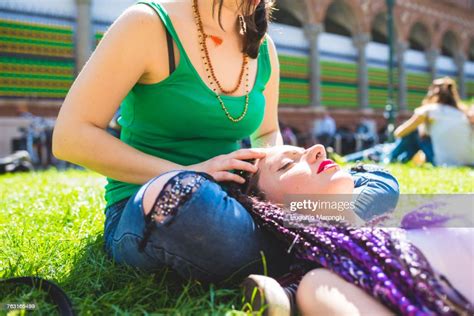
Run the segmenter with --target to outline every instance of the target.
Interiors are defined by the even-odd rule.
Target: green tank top
[[[155,10],[176,43],[180,54],[180,59],[175,71],[162,81],[154,84],[146,84],[136,83],[121,103],[121,116],[118,121],[121,128],[121,141],[145,153],[186,166],[202,162],[221,154],[226,154],[239,149],[239,141],[253,133],[260,125],[264,117],[265,101],[263,92],[271,74],[271,68],[266,37],[259,49],[256,80],[249,94],[249,101],[247,114],[241,121],[234,123],[227,118],[214,93],[203,81],[189,59],[164,8],[155,1],[137,1],[136,3],[145,3]],[[133,195],[141,186],[108,178],[105,188],[105,198],[108,206]],[[222,95],[221,97],[231,115],[237,118],[244,110],[245,96],[230,96]]]

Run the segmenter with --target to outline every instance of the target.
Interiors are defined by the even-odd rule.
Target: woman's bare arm
[[[422,115],[414,114],[412,117],[398,127],[394,132],[395,137],[399,138],[404,137],[412,132],[416,130],[419,125],[425,122],[426,118],[424,115]]]
[[[141,152],[115,138],[107,133],[105,129],[124,98],[135,84],[147,71],[151,47],[150,38],[165,43],[164,36],[164,29],[155,13],[145,5],[134,5],[129,8],[113,23],[88,61],[72,85],[61,108],[53,134],[53,153],[57,157],[83,166],[115,179],[131,183],[141,184],[153,177],[167,171],[183,167],[173,163]]]

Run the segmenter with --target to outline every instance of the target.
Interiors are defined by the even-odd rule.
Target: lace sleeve
[[[153,229],[157,223],[159,224],[168,225],[176,214],[181,206],[192,197],[193,193],[202,185],[202,183],[210,178],[208,174],[192,171],[184,171],[177,174],[168,180],[154,202],[151,210],[145,217],[145,226],[144,237],[139,246],[139,250],[142,251],[146,245]]]

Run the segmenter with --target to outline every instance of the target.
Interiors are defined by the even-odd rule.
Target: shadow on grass
[[[80,315],[93,314],[145,314],[149,313],[164,314],[198,315],[207,314],[222,314],[242,306],[240,291],[236,285],[228,289],[222,288],[217,289],[214,285],[204,285],[194,281],[185,281],[174,272],[167,268],[151,273],[144,272],[129,266],[119,265],[112,261],[105,253],[103,237],[101,234],[84,241],[84,245],[73,260],[72,268],[69,274],[60,284],[71,298],[76,310]]]

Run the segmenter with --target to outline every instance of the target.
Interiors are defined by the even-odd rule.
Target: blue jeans
[[[137,193],[128,200],[117,202],[106,209],[106,218],[104,235],[106,252],[118,263],[123,263],[149,271],[168,266],[185,278],[193,278],[205,282],[220,282],[233,277],[242,278],[251,273],[264,273],[261,250],[265,257],[269,276],[277,276],[285,273],[289,269],[290,259],[283,244],[277,240],[268,232],[255,224],[250,214],[241,204],[231,197],[216,183],[207,179],[180,208],[169,225],[156,224],[143,252],[139,252],[137,245],[143,238],[145,219],[143,208],[143,197],[146,189],[158,176],[142,186]]]
[[[397,140],[395,148],[390,152],[389,156],[390,162],[398,162],[405,163],[411,160],[416,153],[421,149],[425,155],[427,162],[434,164],[434,154],[432,145],[430,137],[420,137],[418,132],[416,129],[415,131],[402,138]]]
[[[168,266],[175,270],[184,278],[194,278],[204,282],[220,282],[232,277],[242,278],[252,273],[264,274],[261,251],[264,254],[269,275],[276,277],[289,271],[290,258],[286,251],[287,247],[270,233],[256,224],[250,214],[241,204],[231,197],[216,183],[210,180],[205,180],[186,202],[179,208],[170,225],[156,224],[156,228],[152,232],[143,252],[138,251],[138,244],[143,240],[145,224],[143,205],[144,192],[157,177],[145,183],[133,197],[115,203],[107,208],[104,235],[106,253],[117,262],[130,265],[145,270],[153,270]],[[357,213],[364,219],[389,211],[398,198],[398,184],[395,178],[388,173],[379,169],[352,171],[359,196],[356,203]],[[388,193],[396,199],[388,200],[379,193]]]
[[[384,161],[391,162],[406,163],[412,159],[416,153],[421,150],[425,153],[426,161],[434,165],[434,154],[430,137],[425,137],[421,138],[416,130],[415,131],[399,139],[395,143],[383,144],[379,144],[371,148],[358,152],[347,155],[344,157],[345,161],[350,162],[365,160]]]

